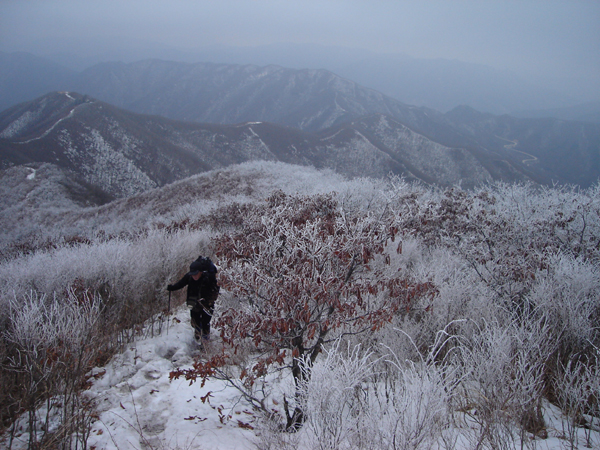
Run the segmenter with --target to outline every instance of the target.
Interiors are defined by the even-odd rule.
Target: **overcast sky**
[[[109,46],[132,41],[147,42],[184,49],[190,49],[215,44],[250,46],[275,43],[313,43],[367,49],[378,52],[396,52],[415,57],[458,59],[464,61],[481,63],[523,74],[539,71],[553,71],[598,77],[600,73],[600,0],[260,0],[0,0],[0,51],[27,51],[37,54],[48,54],[72,47],[78,42],[78,52],[96,52],[100,41]]]

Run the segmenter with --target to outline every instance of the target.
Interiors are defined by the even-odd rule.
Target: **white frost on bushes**
[[[171,368],[191,363],[190,332],[186,310],[176,312],[182,323],[170,327],[169,335],[138,341],[108,363],[105,375],[98,378],[89,394],[99,401],[102,421],[95,424],[90,444],[112,449],[132,443],[139,447],[168,445],[199,448],[204,444],[266,449],[315,448],[385,449],[390,448],[491,448],[500,441],[505,448],[529,447],[563,449],[564,439],[598,445],[600,437],[597,431],[588,432],[574,425],[574,417],[561,417],[542,397],[540,381],[548,358],[561,345],[585,349],[597,358],[598,327],[597,320],[600,285],[598,249],[600,197],[598,187],[580,192],[567,189],[537,189],[527,186],[497,184],[465,195],[474,226],[457,236],[435,222],[431,233],[442,230],[435,243],[426,245],[423,222],[391,239],[382,259],[371,267],[374,274],[400,274],[417,283],[432,283],[436,292],[398,311],[390,327],[347,338],[350,345],[329,346],[312,367],[310,381],[302,388],[308,422],[294,437],[285,437],[263,420],[253,421],[254,431],[236,426],[236,419],[248,424],[250,414],[235,409],[238,393],[216,382],[204,388],[181,381],[168,384],[167,373]],[[312,194],[334,190],[347,213],[367,209],[376,215],[391,210],[399,221],[427,211],[434,222],[451,193],[393,181],[388,185],[370,180],[346,180],[332,173],[264,161],[200,175],[135,199],[137,204],[122,200],[102,208],[90,208],[70,222],[58,222],[57,233],[101,228],[115,233],[131,228],[141,232],[118,238],[93,238],[81,244],[62,245],[13,257],[0,263],[0,315],[22,322],[39,310],[25,306],[21,314],[14,305],[14,298],[30,291],[49,298],[79,283],[142,306],[150,296],[168,301],[164,287],[184,273],[190,261],[210,249],[211,232],[191,229],[169,230],[170,221],[196,218],[234,202],[261,202],[276,188],[291,194]],[[564,411],[581,402],[588,389],[597,389],[597,365],[578,366],[576,360],[566,364],[555,386],[561,388]],[[503,257],[520,249],[532,249],[544,262],[522,281],[495,276],[494,270],[504,270]],[[524,430],[520,417],[538,407],[544,413],[549,438],[543,441]],[[232,412],[232,421],[221,425],[217,411],[200,400],[210,389],[224,407],[219,413]],[[227,195],[216,192],[201,198],[208,181],[232,188]],[[171,190],[183,202],[165,207],[160,198]],[[23,327],[24,333],[35,341],[38,329]],[[546,244],[560,242],[561,251],[549,252]],[[475,239],[493,230],[492,243]],[[440,335],[451,337],[443,346],[438,340]],[[479,261],[493,252],[502,257]],[[427,358],[432,349],[439,358]],[[23,341],[17,332],[11,339]]]

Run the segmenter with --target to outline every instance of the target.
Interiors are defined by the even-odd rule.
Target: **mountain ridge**
[[[465,110],[459,106],[444,114],[430,108],[408,105],[378,92],[324,70],[291,70],[279,66],[227,65],[209,63],[182,64],[156,60],[148,60],[129,64],[107,64],[89,69],[104,97],[100,100],[120,100],[119,106],[145,113],[157,114],[173,118],[224,124],[248,121],[263,121],[313,132],[332,127],[372,114],[385,114],[434,141],[453,148],[463,148],[488,160],[489,164],[499,169],[496,178],[521,179],[514,174],[521,171],[538,183],[575,183],[586,187],[597,181],[600,173],[600,162],[595,155],[600,153],[600,139],[595,125],[564,124],[557,119],[550,122],[539,119],[505,119],[485,113],[488,121],[495,123],[495,129],[491,136],[481,132],[472,134],[470,121],[479,122],[478,112],[469,119],[464,116]],[[519,141],[519,145],[507,150],[504,140]],[[566,138],[552,132],[553,126],[566,130]],[[523,153],[536,156],[525,163],[518,157]],[[580,157],[580,162],[574,160],[566,154],[573,149]],[[132,77],[140,81],[135,83],[122,81]],[[138,90],[127,88],[136,85]],[[493,139],[494,135],[502,139]]]
[[[527,110],[522,110],[513,112],[509,115],[519,118],[556,118],[562,120],[585,122],[600,123],[600,101],[596,101],[592,102],[587,102],[567,107],[547,109]]]
[[[0,110],[55,90],[70,90],[84,93],[104,101],[139,112],[151,112],[136,109],[136,105],[119,104],[114,98],[104,97],[94,82],[93,73],[97,73],[108,65],[126,67],[150,61],[162,61],[173,66],[171,76],[181,73],[181,67],[201,64],[229,66],[251,66],[266,67],[275,66],[298,72],[306,70],[329,72],[407,104],[421,105],[441,111],[448,111],[460,104],[467,104],[476,109],[497,114],[509,113],[513,111],[563,107],[581,102],[589,96],[568,100],[525,81],[517,78],[511,73],[485,66],[458,61],[438,59],[432,60],[413,58],[406,55],[380,54],[335,48],[305,48],[301,46],[284,47],[276,49],[263,48],[238,50],[227,57],[229,49],[221,49],[217,51],[202,51],[185,56],[176,52],[170,58],[168,53],[154,55],[137,52],[135,60],[130,57],[89,63],[75,70],[66,68],[64,58],[55,60],[39,57],[23,52],[8,53],[0,52]],[[134,92],[140,87],[132,84],[129,89]],[[172,80],[171,84],[183,82],[181,78]],[[189,121],[189,117],[172,117]],[[159,115],[169,116],[163,109]],[[205,121],[216,122],[215,118]],[[246,58],[243,52],[249,52]]]
[[[232,125],[204,124],[177,121],[160,117],[133,113],[76,93],[56,92],[27,103],[16,106],[0,114],[0,162],[4,168],[30,162],[53,163],[77,173],[86,182],[96,186],[110,196],[120,198],[170,183],[194,174],[251,160],[277,161],[321,168],[330,168],[350,177],[362,176],[383,177],[393,173],[428,182],[478,184],[495,178],[467,149],[452,148],[432,140],[393,118],[385,115],[372,115],[313,133],[266,122],[248,122]],[[527,175],[521,172],[517,178],[526,179]]]
[[[424,106],[446,112],[461,104],[467,104],[476,109],[497,114],[502,114],[520,110],[533,110],[563,107],[583,102],[590,97],[590,93],[576,88],[577,83],[557,83],[546,78],[547,88],[538,80],[533,81],[508,71],[484,65],[440,58],[424,59],[402,54],[373,52],[362,49],[308,44],[283,44],[240,48],[224,46],[207,47],[185,51],[174,49],[142,49],[138,47],[128,52],[121,41],[118,45],[120,50],[112,54],[93,55],[87,54],[82,58],[76,54],[52,54],[45,57],[46,61],[51,61],[79,72],[106,61],[124,61],[128,63],[146,59],[159,59],[167,61],[194,63],[201,62],[236,65],[253,65],[262,66],[277,65],[291,69],[324,69],[406,103]],[[68,89],[83,92],[79,87],[58,85],[37,94],[57,90]],[[18,98],[13,104],[34,98],[34,96]],[[12,105],[0,105],[0,110]]]
[[[303,69],[297,70],[274,65],[265,66],[204,63],[177,63],[159,60],[145,60],[132,63],[102,63],[82,72],[79,90],[101,100],[132,111],[147,114],[156,114],[178,120],[226,124],[254,121],[266,121],[310,131],[327,128],[370,113],[382,113],[408,117],[410,107],[375,90],[366,88],[326,70]]]
[[[432,184],[449,185],[461,183],[467,188],[493,180],[530,181],[540,184],[575,183],[585,187],[597,181],[600,173],[600,125],[537,119],[519,119],[479,112],[469,107],[458,107],[446,114],[394,102],[386,115],[356,106],[348,119],[338,124],[330,113],[313,106],[306,108],[296,120],[327,120],[336,125],[311,132],[288,126],[259,120],[230,124],[188,122],[128,111],[85,95],[64,91],[53,93],[13,107],[0,114],[0,167],[36,162],[52,163],[68,169],[109,197],[121,198],[170,183],[194,174],[253,160],[277,161],[319,168],[329,168],[349,177],[384,177],[391,173]],[[386,108],[385,97],[375,92],[359,90],[347,105],[360,105],[360,96],[365,92],[384,102],[371,109]],[[246,67],[252,75],[278,73],[283,69]],[[306,103],[323,100],[314,92],[306,95]],[[340,80],[332,74],[327,84]],[[356,84],[348,83],[343,88],[355,88]],[[276,114],[265,106],[264,113]],[[367,112],[360,117],[358,111]]]

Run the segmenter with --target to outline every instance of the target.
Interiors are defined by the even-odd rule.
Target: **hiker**
[[[210,259],[201,256],[190,264],[190,271],[183,276],[177,283],[166,286],[168,291],[175,291],[187,286],[187,297],[186,304],[190,310],[191,320],[191,324],[195,331],[194,336],[197,341],[203,340],[208,341],[210,338],[210,322],[213,314],[215,302],[218,296],[220,290],[216,278],[217,269]]]

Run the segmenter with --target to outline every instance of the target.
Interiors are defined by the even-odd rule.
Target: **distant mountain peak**
[[[314,133],[262,121],[248,121],[231,125],[205,124],[176,121],[159,117],[133,113],[73,92],[54,92],[38,99],[11,108],[0,115],[0,161],[3,167],[30,162],[51,163],[70,171],[109,196],[125,197],[202,172],[252,160],[276,161],[331,169],[348,176],[384,177],[392,173],[432,183],[451,184],[461,182],[471,186],[492,179],[491,172],[466,150],[453,148],[434,141],[389,115],[376,113]]]
[[[98,98],[78,94],[71,89],[55,92],[9,109],[0,115],[0,167],[35,161],[52,163],[72,170],[110,195],[120,197],[175,181],[196,173],[251,160],[267,160],[331,168],[346,175],[381,177],[393,173],[429,183],[475,185],[494,179],[517,181],[532,180],[539,183],[574,182],[585,186],[596,181],[599,174],[597,129],[579,124],[552,124],[482,113],[468,106],[460,106],[445,114],[427,108],[410,106],[324,70],[293,70],[275,66],[234,65],[206,63],[174,63],[157,59],[134,63],[102,64],[87,70],[79,80],[87,86],[85,92],[98,90]],[[581,156],[570,159],[564,148],[577,150]],[[115,108],[107,98],[120,102]]]
[[[59,122],[72,114],[77,107],[88,102],[88,98],[77,93],[72,93],[65,91],[60,92],[53,92],[26,103],[15,106],[6,111],[0,118],[0,138],[9,139],[24,142],[31,140],[38,139],[52,130]]]

